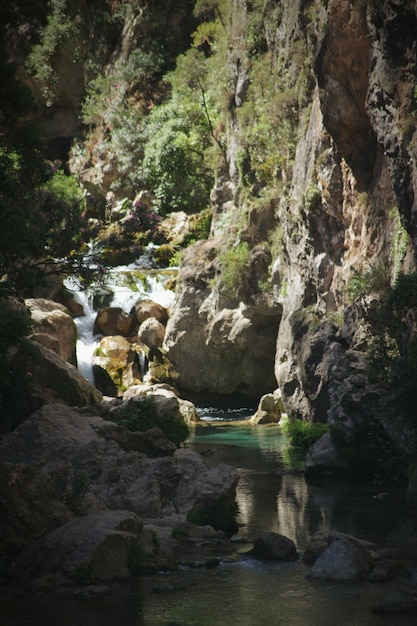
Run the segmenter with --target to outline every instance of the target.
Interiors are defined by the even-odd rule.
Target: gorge
[[[124,411],[146,407],[151,396],[160,414],[172,413],[192,429],[201,427],[194,407],[249,407],[253,414],[264,396],[277,398],[290,423],[323,424],[328,431],[307,452],[307,472],[314,481],[361,479],[365,485],[380,483],[373,494],[395,491],[412,508],[417,494],[416,421],[416,212],[417,8],[414,0],[135,0],[131,2],[40,0],[29,4],[15,0],[0,9],[2,92],[0,110],[0,358],[0,387],[3,530],[2,583],[24,550],[26,562],[41,563],[49,536],[68,523],[87,524],[90,515],[98,515],[111,536],[124,532],[118,578],[129,577],[126,563],[139,536],[154,568],[168,566],[168,552],[160,557],[152,542],[162,518],[170,519],[161,535],[162,546],[172,527],[208,504],[230,505],[238,483],[237,471],[226,464],[213,467],[181,442],[177,446],[161,432],[129,432]],[[140,318],[137,305],[146,298],[129,282],[132,302],[109,307],[105,279],[115,268],[129,266],[152,250],[151,268],[170,274],[172,298],[163,311]],[[69,275],[80,282],[99,281],[96,311],[107,311],[116,321],[112,331],[101,328],[102,344],[96,351],[96,387],[75,370],[76,320],[83,312],[66,286]],[[53,474],[87,495],[87,515],[76,514],[53,493]],[[104,360],[105,349],[116,337],[125,350],[127,366]],[[149,364],[148,384],[137,361],[142,350]]]

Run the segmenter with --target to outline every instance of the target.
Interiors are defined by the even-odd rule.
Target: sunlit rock
[[[154,318],[158,320],[161,324],[165,325],[168,319],[168,312],[167,308],[160,304],[150,299],[146,299],[144,300],[140,300],[137,302],[132,310],[131,314],[134,314],[139,325],[141,325],[146,319],[150,318]]]
[[[137,324],[134,316],[128,314],[119,307],[108,307],[99,309],[94,324],[94,330],[96,334],[102,334],[110,336],[120,335],[126,337],[130,336],[134,331]]]
[[[96,404],[102,401],[102,395],[100,391],[80,374],[74,366],[66,362],[53,351],[42,345],[36,343],[36,349],[28,364],[28,371],[30,372],[33,389],[40,405],[51,402],[62,401],[71,406],[85,407],[92,404]]]
[[[138,336],[140,341],[144,344],[151,349],[156,349],[162,347],[164,339],[165,333],[165,326],[154,317],[150,317],[141,323],[138,332]]]
[[[265,424],[278,423],[280,420],[282,415],[285,411],[280,390],[277,390],[273,393],[264,395],[261,399],[256,413],[251,418],[251,422],[259,425]]]
[[[40,298],[31,298],[24,301],[26,305],[30,310],[34,330],[33,336],[38,342],[57,353],[63,359],[72,365],[76,365],[76,349],[77,331],[75,323],[66,307],[56,302]]]

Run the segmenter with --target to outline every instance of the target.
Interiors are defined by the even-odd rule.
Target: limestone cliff
[[[212,151],[200,174],[205,176],[210,166],[214,180],[209,202],[213,217],[209,239],[189,245],[181,262],[176,297],[166,331],[164,351],[178,373],[177,383],[184,394],[242,394],[253,401],[279,386],[288,415],[312,421],[334,422],[348,429],[367,420],[381,389],[369,379],[367,369],[368,329],[378,298],[393,286],[399,274],[415,272],[417,213],[415,200],[417,135],[416,131],[417,11],[414,2],[406,0],[207,0],[183,1],[151,10],[145,2],[131,3],[131,10],[106,39],[108,49],[100,69],[110,88],[116,78],[123,78],[121,95],[111,90],[120,115],[84,108],[84,119],[90,119],[77,148],[72,151],[71,167],[97,199],[113,189],[120,197],[138,192],[150,179],[143,178],[144,134],[131,135],[148,109],[156,108],[170,93],[199,103]],[[153,40],[162,50],[163,64],[149,77],[127,84],[132,50],[144,52]],[[370,282],[379,274],[380,286],[352,296],[351,283],[359,277]],[[177,62],[177,74],[164,83],[161,73],[174,67],[173,55],[186,52]],[[98,105],[107,92],[101,82],[89,101]],[[165,34],[178,33],[177,43]],[[183,127],[176,134],[189,139]]]

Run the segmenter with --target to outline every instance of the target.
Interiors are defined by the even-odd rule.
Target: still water
[[[250,543],[236,543],[236,552],[233,558],[224,559],[216,569],[186,568],[178,571],[143,577],[127,585],[115,585],[107,595],[98,600],[77,599],[72,592],[51,596],[47,595],[31,596],[20,604],[4,602],[0,610],[0,625],[5,626],[140,626],[407,626],[416,625],[416,616],[381,616],[372,614],[372,608],[398,589],[398,583],[381,583],[341,584],[307,579],[308,568],[299,560],[292,563],[266,563],[253,560],[243,553],[251,547],[250,540],[263,531],[277,531],[293,539],[300,554],[313,533],[321,529],[334,529],[388,546],[395,546],[409,556],[417,555],[413,516],[400,499],[378,500],[378,489],[371,485],[341,483],[307,484],[298,469],[303,465],[300,455],[292,452],[278,426],[254,426],[246,419],[249,412],[244,410],[201,409],[202,423],[195,428],[187,446],[202,453],[208,464],[227,463],[238,467],[241,475],[237,493],[239,508],[240,537]]]

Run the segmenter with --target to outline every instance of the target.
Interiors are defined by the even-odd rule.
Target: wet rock
[[[138,332],[138,336],[141,342],[151,349],[156,349],[162,346],[165,334],[165,328],[162,323],[153,317],[148,317],[145,321],[141,323]]]
[[[337,448],[329,433],[326,433],[317,441],[313,445],[308,451],[306,455],[305,470],[305,474],[307,478],[330,474],[346,473],[347,469],[347,462],[340,453]]]
[[[391,596],[379,605],[375,605],[372,609],[372,613],[380,615],[405,614],[412,614],[417,613],[417,591],[413,591],[409,592],[400,592]]]
[[[163,325],[167,324],[168,316],[168,310],[163,306],[149,299],[141,300],[137,302],[130,313],[135,315],[137,322],[140,325],[149,318],[154,318],[158,321]]]
[[[126,337],[131,336],[137,325],[136,319],[132,315],[128,314],[119,307],[107,307],[99,309],[94,324],[94,334],[103,334],[107,336],[115,336],[119,335]]]
[[[373,568],[373,561],[368,550],[356,542],[344,538],[333,541],[316,560],[309,574],[309,577],[337,581],[355,581],[364,580]]]
[[[273,532],[264,532],[261,536],[256,539],[252,550],[246,554],[260,560],[292,560],[297,557],[296,546],[292,540],[280,534]]]
[[[345,539],[362,547],[366,548],[369,552],[373,554],[375,559],[380,558],[378,546],[374,544],[357,538],[347,534],[336,531],[319,531],[313,535],[313,536],[308,543],[303,554],[303,562],[307,564],[314,564],[321,554],[334,542],[338,540]]]
[[[376,563],[374,569],[370,572],[369,576],[369,580],[373,582],[385,582],[390,581],[396,578],[397,576],[408,573],[409,571],[406,565],[401,561],[397,559],[382,559]]]

